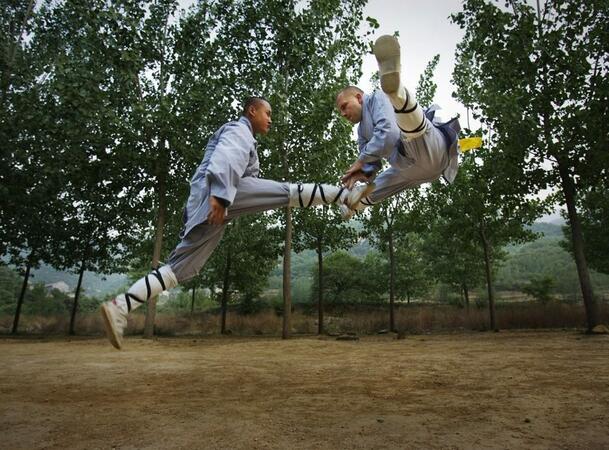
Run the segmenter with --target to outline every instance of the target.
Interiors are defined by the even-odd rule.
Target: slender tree
[[[599,160],[606,151],[607,85],[606,81],[609,65],[607,58],[607,20],[609,16],[609,5],[603,0],[580,3],[563,0],[538,1],[536,10],[522,0],[512,0],[508,10],[484,0],[466,0],[460,13],[453,15],[453,19],[465,32],[464,40],[458,45],[458,60],[454,75],[458,98],[473,108],[493,132],[494,143],[507,153],[513,169],[508,172],[512,183],[523,177],[532,181],[524,188],[532,195],[548,184],[561,192],[562,204],[566,207],[571,241],[585,307],[588,331],[598,323],[598,309],[592,292],[580,217],[577,210],[579,186],[594,174],[600,174],[601,166],[589,163]],[[597,128],[599,121],[605,123],[604,128]]]
[[[535,237],[528,227],[546,210],[546,203],[528,196],[527,191],[507,177],[494,176],[495,171],[505,169],[502,174],[507,175],[510,166],[502,161],[500,149],[483,148],[466,156],[461,163],[458,176],[454,184],[447,188],[438,182],[428,191],[427,204],[430,209],[429,217],[438,218],[428,226],[436,237],[439,230],[457,234],[457,248],[464,252],[475,243],[479,250],[471,253],[483,257],[489,305],[490,328],[497,331],[493,275],[504,256],[502,248],[509,243],[527,242]],[[462,285],[468,281],[477,279],[475,270],[480,264],[476,264],[471,268],[473,277],[462,273],[454,272],[450,278],[461,275]],[[460,261],[460,257],[456,253],[453,265]]]
[[[344,222],[336,210],[332,210],[327,206],[320,208],[299,211],[296,219],[298,226],[295,247],[296,252],[306,249],[311,249],[315,251],[317,256],[317,284],[318,334],[324,334],[323,317],[324,308],[323,295],[323,265],[324,253],[342,249],[348,249],[356,242],[357,234],[353,228]]]

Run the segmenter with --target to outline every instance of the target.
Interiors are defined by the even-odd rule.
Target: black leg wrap
[[[307,208],[310,207],[313,202],[315,195],[316,192],[319,185],[318,184],[314,184],[313,190],[310,197],[309,202],[307,205]]]
[[[311,192],[308,198],[303,199],[303,195],[305,188],[302,183],[298,183],[297,187],[298,197],[298,202],[301,208],[308,208],[315,204],[316,200],[316,195],[319,195],[321,200],[323,204],[327,205],[332,203],[336,203],[341,196],[345,188],[344,187],[340,187],[338,192],[334,198],[330,200],[326,195],[322,184],[317,183],[307,184],[307,187],[313,186]]]
[[[154,275],[158,280],[164,292],[165,289],[166,291],[166,286],[163,279],[161,274],[159,270],[155,268],[153,269],[152,270],[151,275]],[[148,281],[146,277],[147,284],[148,286]],[[150,295],[150,290],[149,293],[148,295]]]
[[[298,185],[298,193],[299,203],[301,208],[304,207],[304,204],[302,200],[301,194],[304,190],[304,188],[300,182]]]
[[[129,312],[130,312],[132,308],[131,305],[131,300],[132,300],[138,303],[145,303],[145,301],[143,301],[134,295],[129,293],[124,293],[127,305],[128,311]]]
[[[397,113],[410,113],[416,110],[418,106],[418,102],[412,107],[408,109],[407,110],[407,106],[409,102],[409,94],[407,91],[406,99],[403,107],[399,110],[394,108],[394,112]]]
[[[322,185],[321,184],[317,185],[319,186],[320,195],[324,204],[326,204],[328,203],[325,197],[325,196]]]
[[[425,128],[425,124],[426,118],[424,115],[421,123],[416,129],[412,130],[406,130],[398,126],[402,132],[406,133],[407,134],[417,133],[421,131]]]
[[[339,191],[336,196],[332,201],[332,203],[336,203],[337,201],[341,196],[345,188],[343,187],[342,186],[339,190]]]

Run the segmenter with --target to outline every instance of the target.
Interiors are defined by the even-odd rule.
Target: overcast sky
[[[451,13],[461,11],[461,0],[369,0],[364,12],[364,17],[374,17],[381,26],[375,33],[373,39],[383,34],[393,34],[395,30],[399,32],[402,51],[403,80],[408,88],[414,91],[419,77],[428,63],[436,54],[440,54],[440,61],[435,73],[434,80],[438,86],[434,101],[443,109],[438,113],[443,119],[448,119],[459,113],[465,126],[466,114],[465,108],[451,97],[454,87],[451,83],[455,49],[464,34],[456,25],[452,24],[449,17]],[[363,75],[359,84],[366,92],[371,90],[370,78],[377,69],[376,60],[372,54],[366,54],[363,60]],[[179,0],[182,8],[193,4],[195,0]]]
[[[434,102],[442,107],[441,115],[445,120],[459,113],[462,117],[462,124],[465,125],[466,112],[464,107],[454,100],[450,95],[455,89],[451,82],[455,50],[457,44],[463,36],[463,31],[450,21],[450,15],[461,10],[461,0],[370,0],[364,12],[364,17],[373,17],[379,22],[380,28],[375,32],[374,39],[383,34],[392,34],[398,30],[401,48],[402,78],[407,88],[414,91],[419,78],[426,66],[436,54],[440,54],[440,61],[435,72],[434,80],[438,86]],[[366,92],[371,89],[370,77],[378,68],[373,54],[366,54],[363,61],[363,75],[360,85]]]

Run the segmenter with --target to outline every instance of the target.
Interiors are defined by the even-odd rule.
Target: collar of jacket
[[[252,133],[253,136],[253,129],[250,121],[247,117],[243,116],[241,116],[238,121],[239,122],[246,123]]]

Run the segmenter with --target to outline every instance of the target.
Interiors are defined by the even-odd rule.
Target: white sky
[[[364,17],[371,16],[379,22],[380,28],[376,30],[373,40],[384,34],[392,34],[398,30],[401,49],[402,79],[408,89],[414,91],[420,77],[426,66],[437,53],[441,57],[434,75],[434,80],[438,87],[433,101],[443,108],[438,114],[446,120],[460,113],[462,126],[466,126],[466,109],[450,96],[455,89],[451,83],[452,73],[455,62],[454,56],[457,43],[462,39],[463,31],[449,19],[450,14],[461,11],[461,0],[370,0],[364,11]],[[366,91],[371,91],[370,77],[378,68],[373,54],[366,54],[363,61],[363,76],[359,86]]]
[[[402,54],[403,81],[409,90],[414,91],[420,76],[429,62],[436,54],[440,54],[440,61],[435,73],[434,80],[438,86],[434,101],[443,109],[437,114],[443,119],[447,120],[457,114],[461,114],[461,125],[466,126],[466,109],[450,96],[455,89],[451,82],[456,44],[461,40],[463,33],[456,25],[452,24],[449,18],[450,14],[461,10],[461,0],[369,0],[364,10],[364,17],[374,17],[379,23],[380,27],[373,36],[373,40],[383,34],[392,34],[399,31]],[[370,77],[377,69],[376,60],[372,54],[365,54],[363,61],[363,75],[359,85],[367,92],[371,91]],[[180,0],[180,7],[185,8],[193,4],[195,0]]]

